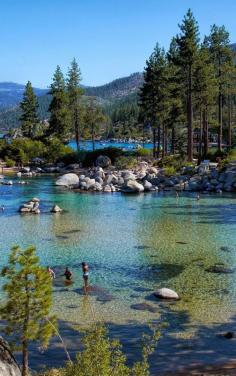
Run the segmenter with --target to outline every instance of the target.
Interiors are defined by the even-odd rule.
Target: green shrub
[[[133,366],[128,366],[126,363],[126,357],[122,350],[119,341],[109,339],[106,329],[103,325],[98,325],[94,324],[89,330],[85,331],[82,341],[82,350],[78,353],[74,362],[68,362],[65,368],[49,371],[40,375],[43,376],[150,376],[148,358],[153,353],[156,343],[160,337],[160,332],[159,328],[152,331],[152,335],[145,335],[143,338],[143,343],[140,361],[135,362]]]
[[[135,154],[140,157],[150,157],[152,155],[152,151],[149,149],[144,148],[141,148],[137,149],[137,150]]]
[[[6,166],[6,167],[10,167],[8,168],[15,166],[15,161],[7,157],[5,158]]]
[[[176,170],[175,167],[171,166],[168,166],[164,168],[164,172],[166,176],[171,176],[176,174]]]
[[[118,158],[117,158],[115,162],[115,166],[120,170],[126,169],[130,169],[134,168],[137,164],[137,159],[131,156],[122,156]]]

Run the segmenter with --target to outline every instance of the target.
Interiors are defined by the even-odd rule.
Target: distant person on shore
[[[176,198],[179,198],[179,194],[177,190],[175,192]]]
[[[201,195],[197,194],[196,199],[198,202],[200,200],[200,196]]]
[[[5,206],[3,204],[0,208],[0,211],[3,212],[5,211]]]
[[[48,265],[47,269],[47,273],[48,272],[51,278],[51,279],[55,279],[56,278],[55,271],[54,273],[53,269],[51,269]]]
[[[87,263],[86,262],[82,262],[82,270],[83,274],[84,286],[84,292],[87,293],[88,291],[88,287],[89,271],[89,267]]]
[[[72,273],[67,266],[63,275],[64,277],[65,275],[66,281],[71,281],[72,277]]]

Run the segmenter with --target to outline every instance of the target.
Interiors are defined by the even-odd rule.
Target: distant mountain
[[[25,87],[24,85],[11,82],[1,82],[0,85],[0,109],[4,109],[12,107],[18,105],[22,98]],[[38,97],[39,96],[45,95],[48,91],[47,89],[42,89],[34,88],[35,93]]]
[[[132,93],[137,92],[137,91],[141,86],[143,82],[143,74],[138,72],[136,73],[130,75],[130,76],[117,79],[107,84],[101,86],[93,87],[85,87],[85,94],[91,96],[95,96],[100,98],[109,100],[122,98]]]
[[[85,96],[96,96],[100,104],[108,106],[119,100],[125,100],[126,97],[134,97],[143,82],[143,73],[134,73],[127,77],[117,79],[105,85],[94,87],[83,87]],[[5,130],[19,126],[19,120],[20,113],[19,104],[22,99],[25,86],[20,84],[8,82],[0,83],[0,129]],[[41,120],[47,119],[49,115],[48,108],[51,98],[47,89],[42,89],[34,88],[34,92],[38,97],[38,101],[39,105],[38,114]]]

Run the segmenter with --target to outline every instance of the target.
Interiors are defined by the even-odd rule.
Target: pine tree
[[[171,41],[169,50],[167,54],[168,64],[168,75],[169,97],[169,105],[168,126],[171,130],[171,150],[173,154],[175,154],[176,148],[176,141],[177,131],[180,125],[183,121],[183,85],[182,80],[181,69],[177,63],[179,59],[179,50],[175,36]]]
[[[226,31],[224,26],[219,27],[214,24],[211,28],[211,32],[209,36],[205,38],[204,43],[209,49],[213,63],[214,63],[216,73],[218,80],[218,151],[221,152],[222,148],[223,122],[223,102],[225,91],[225,86],[227,66],[232,63],[233,56],[231,50],[229,46],[229,33]]]
[[[199,111],[200,124],[199,143],[199,160],[201,160],[202,154],[206,157],[208,153],[208,127],[208,119],[210,111],[214,103],[214,101],[217,91],[217,79],[216,79],[214,66],[211,61],[209,50],[203,44],[199,51],[197,59],[195,66],[194,79],[194,83],[195,101],[196,107]],[[202,152],[202,142],[204,151]]]
[[[20,108],[22,112],[21,117],[20,115],[21,128],[23,136],[27,137],[32,138],[35,136],[36,128],[39,121],[37,114],[37,112],[38,104],[36,95],[35,95],[30,81],[28,81],[25,87],[25,89],[22,102],[20,104]]]
[[[199,32],[198,25],[190,9],[189,9],[183,20],[182,24],[179,26],[181,31],[180,35],[178,35],[176,40],[179,48],[179,64],[182,69],[183,79],[185,83],[185,92],[187,108],[187,121],[188,133],[187,152],[188,160],[192,162],[193,156],[193,82],[194,66],[196,59],[198,51],[199,45]]]
[[[30,341],[38,340],[43,346],[47,346],[50,339],[54,331],[53,327],[50,323],[51,320],[55,322],[55,318],[49,318],[50,310],[52,303],[52,283],[49,275],[46,270],[39,265],[39,258],[37,257],[35,248],[31,246],[24,250],[18,246],[14,246],[10,254],[8,266],[2,269],[2,275],[6,280],[4,287],[6,295],[6,302],[0,310],[1,318],[7,322],[6,331],[9,334],[13,334],[16,341],[20,343],[22,351],[23,364],[22,371],[22,376],[29,376],[29,352],[28,347]]]
[[[83,91],[80,85],[81,79],[81,72],[78,66],[78,64],[74,58],[71,64],[70,68],[68,72],[67,85],[67,89],[69,97],[69,103],[71,114],[71,118],[72,128],[75,134],[75,138],[77,146],[77,150],[81,149],[80,148],[80,144],[81,130],[83,116],[83,109],[81,101],[81,98]]]
[[[165,130],[165,124],[168,112],[168,78],[167,61],[165,51],[157,44],[154,50],[146,64],[144,75],[144,83],[140,91],[140,105],[144,120],[150,122],[153,132],[153,157],[159,157],[161,142],[161,127],[162,129],[162,141],[163,151],[165,152],[166,137]],[[156,140],[157,142],[157,148],[156,145]]]
[[[60,141],[65,142],[69,140],[70,134],[70,120],[69,101],[64,78],[63,74],[59,66],[57,66],[56,70],[53,77],[53,81],[51,87],[50,94],[52,95],[52,99],[49,108],[50,116],[48,134],[58,138]]]
[[[84,131],[85,137],[91,137],[92,141],[92,146],[94,152],[95,149],[95,137],[99,135],[100,131],[102,125],[106,123],[106,118],[102,111],[101,107],[96,103],[96,99],[93,97],[89,97],[88,102],[86,106],[86,110],[84,120]]]

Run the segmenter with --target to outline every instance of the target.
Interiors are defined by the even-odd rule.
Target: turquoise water
[[[1,266],[6,264],[10,247],[16,243],[24,247],[30,244],[35,244],[43,266],[49,265],[55,269],[57,277],[54,287],[54,305],[53,309],[61,320],[86,325],[95,320],[108,322],[115,327],[114,332],[122,337],[124,328],[141,328],[149,322],[162,320],[169,322],[168,337],[168,345],[171,349],[177,338],[188,342],[196,337],[199,328],[207,328],[232,322],[236,308],[235,287],[235,273],[227,274],[211,273],[205,270],[215,264],[222,264],[231,268],[236,267],[236,210],[236,196],[228,194],[222,195],[202,195],[200,202],[196,201],[194,194],[187,194],[177,198],[171,193],[150,193],[141,195],[103,194],[82,194],[64,190],[53,185],[54,177],[29,179],[29,185],[0,186],[0,205],[5,205],[6,209],[0,216],[1,229],[0,242]],[[152,297],[152,292],[161,287],[170,287],[179,293],[181,300],[175,303],[161,303]],[[40,215],[20,215],[17,211],[19,205],[32,197],[40,197],[42,211]],[[87,261],[90,266],[90,281],[93,286],[97,286],[95,291],[87,300],[82,293],[81,261]],[[74,285],[65,286],[61,275],[66,265],[73,271]],[[62,214],[50,214],[50,208],[55,202],[65,210]],[[138,310],[136,305],[144,303],[147,310]]]
[[[95,141],[95,149],[101,149],[109,147],[114,147],[121,148],[127,150],[131,150],[137,147],[138,143],[119,142],[101,141]],[[91,151],[93,147],[92,142],[93,141],[84,141],[80,143],[80,145],[81,149],[88,150],[90,150]],[[154,146],[153,145],[152,143],[144,143],[144,145],[140,141],[139,145],[144,146],[144,147],[145,148],[150,149]],[[71,141],[69,145],[75,150],[76,150],[76,143],[75,141]]]

